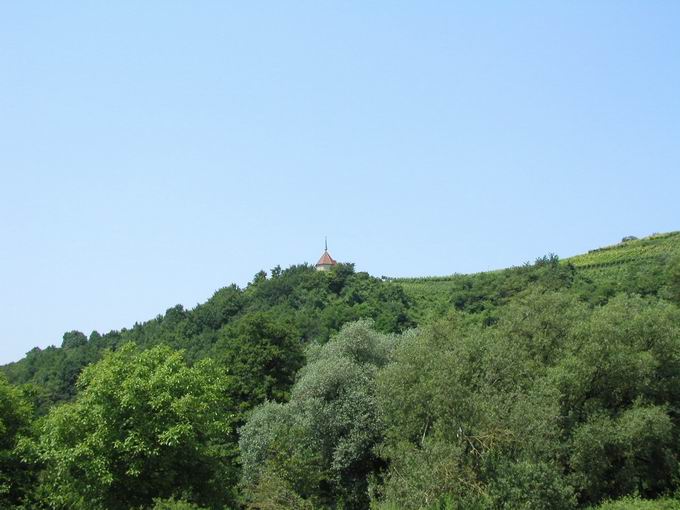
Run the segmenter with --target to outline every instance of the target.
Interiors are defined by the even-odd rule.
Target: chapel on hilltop
[[[332,267],[336,265],[337,263],[331,256],[328,252],[327,245],[327,240],[325,240],[325,248],[324,252],[319,260],[316,264],[315,267],[317,271],[329,271]]]

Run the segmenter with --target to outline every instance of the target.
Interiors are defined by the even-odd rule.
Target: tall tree
[[[334,508],[360,509],[368,507],[368,476],[383,466],[372,449],[381,440],[383,427],[377,415],[374,379],[378,369],[387,363],[396,340],[395,336],[375,332],[370,321],[360,321],[345,326],[328,344],[308,350],[309,363],[302,370],[292,390],[290,402],[285,404],[269,402],[258,408],[242,430],[240,443],[243,463],[243,479],[252,508]]]
[[[30,405],[19,390],[8,383],[5,377],[0,374],[0,508],[9,508],[21,504],[27,488],[29,474],[25,465],[22,464],[16,449],[18,440],[23,435],[29,433],[29,428],[32,412]]]
[[[155,498],[181,497],[212,508],[220,508],[230,502],[236,474],[233,417],[233,408],[226,396],[231,380],[217,364],[205,359],[189,367],[180,352],[159,346],[140,353],[133,344],[127,344],[116,352],[107,354],[101,361],[85,369],[78,383],[80,392],[74,402],[54,408],[42,423],[40,441],[35,445],[37,458],[46,465],[42,491],[52,508],[125,510],[139,506],[150,506]]]

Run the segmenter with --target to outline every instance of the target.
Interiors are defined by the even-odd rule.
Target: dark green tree
[[[303,365],[304,359],[300,335],[291,319],[271,312],[255,312],[243,316],[220,330],[214,356],[226,367],[233,378],[230,393],[232,400],[237,403],[240,409],[245,411],[266,400],[285,401],[298,369]]]
[[[66,349],[75,348],[83,346],[88,342],[87,337],[83,333],[79,331],[74,330],[69,332],[64,333],[63,337],[62,348]]]
[[[19,507],[25,500],[26,494],[32,482],[30,470],[21,460],[21,456],[17,449],[19,438],[30,435],[30,424],[32,416],[32,410],[30,404],[19,389],[10,385],[4,376],[0,375],[0,508],[7,508]]]
[[[676,257],[669,262],[666,272],[666,278],[669,296],[676,303],[680,304],[680,257]]]
[[[518,296],[497,311],[498,319],[488,327],[460,313],[423,329],[419,335],[397,346],[393,362],[378,373],[378,396],[387,439],[379,449],[390,467],[376,494],[397,508],[416,509],[447,500],[448,508],[573,508],[631,494],[654,498],[677,489],[680,427],[677,411],[680,400],[680,309],[655,298],[620,295],[610,299],[606,305],[592,309],[565,290],[556,293],[539,287]]]

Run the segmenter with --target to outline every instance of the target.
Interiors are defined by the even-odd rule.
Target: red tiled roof
[[[330,255],[326,250],[317,263],[316,266],[327,265],[336,265],[337,263]]]

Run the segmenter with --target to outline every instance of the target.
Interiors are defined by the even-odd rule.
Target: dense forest
[[[32,350],[21,360],[1,368],[0,381],[0,509],[179,510],[188,509],[372,509],[376,510],[559,509],[596,508],[600,510],[663,509],[680,508],[680,233],[634,239],[563,261],[551,254],[519,267],[479,274],[417,279],[375,278],[343,263],[324,273],[304,264],[257,274],[245,288],[230,285],[189,311],[178,305],[146,323],[109,333],[67,331],[60,347]]]

